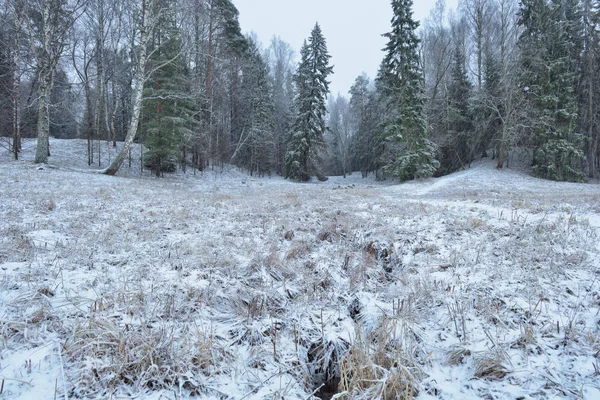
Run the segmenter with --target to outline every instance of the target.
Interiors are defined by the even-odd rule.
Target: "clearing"
[[[85,141],[52,140],[52,168],[33,165],[34,141],[25,142],[24,161],[14,162],[4,148],[0,154],[0,399],[111,398],[135,397],[150,399],[199,397],[213,399],[300,399],[336,397],[340,398],[497,399],[600,399],[600,244],[600,185],[544,182],[518,170],[495,170],[493,162],[483,161],[469,169],[443,178],[400,184],[381,183],[355,175],[322,183],[297,184],[275,177],[257,179],[231,167],[201,174],[178,174],[159,179],[139,175],[139,161],[116,178],[86,172]],[[101,156],[113,154],[107,146]]]

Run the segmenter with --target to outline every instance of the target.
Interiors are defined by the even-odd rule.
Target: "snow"
[[[360,173],[302,185],[275,177],[256,178],[230,166],[194,174],[190,171],[157,179],[140,170],[138,151],[117,178],[90,173],[84,140],[51,140],[51,167],[33,165],[34,141],[25,141],[23,161],[13,162],[5,149],[0,151],[0,378],[5,382],[1,398],[25,399],[142,397],[148,399],[200,397],[214,399],[312,398],[325,371],[340,374],[340,361],[369,348],[364,363],[377,363],[379,347],[419,376],[417,399],[600,399],[600,269],[600,187],[597,183],[581,184],[551,182],[535,179],[522,168],[499,170],[488,160],[449,176],[399,184],[360,178]],[[103,168],[117,150],[100,142]],[[397,367],[385,362],[377,368],[390,382]],[[355,387],[351,398],[369,398]]]

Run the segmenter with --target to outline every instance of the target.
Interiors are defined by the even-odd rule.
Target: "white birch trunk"
[[[146,65],[148,56],[147,51],[147,46],[151,31],[151,26],[148,15],[149,11],[148,8],[149,0],[144,0],[142,4],[142,20],[140,30],[140,50],[137,68],[133,78],[134,82],[134,87],[132,95],[132,114],[127,133],[122,149],[110,165],[103,173],[107,175],[116,175],[129,152],[132,146],[137,133],[142,106],[144,85],[146,78]]]
[[[51,56],[51,50],[52,28],[50,20],[51,3],[46,1],[43,12],[43,21],[42,54],[38,57],[39,77],[38,113],[37,128],[37,145],[35,163],[47,163],[49,151],[49,130],[50,126],[49,115],[49,105],[53,79],[53,68]]]
[[[49,130],[50,126],[49,115],[49,105],[52,82],[52,75],[49,71],[40,76],[40,83],[38,101],[37,139],[37,148],[36,152],[35,163],[42,163],[46,164],[48,162],[49,146]]]

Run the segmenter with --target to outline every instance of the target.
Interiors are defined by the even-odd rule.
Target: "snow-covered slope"
[[[600,398],[600,332],[599,233],[600,189],[599,185],[546,182],[513,170],[496,170],[491,162],[482,162],[448,177],[401,184],[379,183],[356,174],[322,183],[295,184],[277,177],[258,179],[231,167],[198,174],[176,174],[160,180],[141,173],[135,156],[120,178],[86,173],[85,141],[52,141],[52,168],[33,165],[33,142],[26,143],[23,161],[13,162],[7,153],[0,153],[0,379],[3,383],[1,398],[26,399],[139,397],[148,399],[200,397],[219,399],[308,398],[312,396],[348,398],[392,398],[409,393],[420,399],[501,399]]]

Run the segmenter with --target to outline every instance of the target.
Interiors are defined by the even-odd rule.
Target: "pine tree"
[[[318,24],[316,24],[308,41],[304,43],[300,53],[301,59],[294,81],[297,89],[295,104],[297,114],[288,143],[288,148],[285,159],[286,171],[286,177],[307,182],[314,174],[320,179],[325,179],[321,172],[321,166],[320,153],[325,146],[324,136],[326,129],[325,121],[326,107],[326,99],[329,89],[328,76],[333,72],[333,67],[329,65],[330,57],[328,53],[325,39]]]
[[[578,115],[578,107],[576,99],[577,75],[576,62],[578,41],[576,24],[577,16],[577,5],[571,1],[522,0],[518,24],[524,29],[518,41],[522,52],[522,62],[524,72],[522,86],[526,92],[535,113],[532,117],[532,130],[536,146],[534,153],[533,166],[535,174],[546,179],[573,181],[583,181],[585,177],[581,169],[583,156],[583,136],[576,131]]]
[[[155,12],[159,14],[151,43],[152,48],[149,62],[150,68],[155,70],[145,87],[142,132],[145,138],[145,144],[148,150],[143,156],[145,167],[150,169],[156,176],[160,176],[165,172],[172,172],[176,170],[180,152],[186,138],[193,134],[195,104],[189,94],[188,80],[188,72],[181,56],[181,46],[180,33],[176,25],[174,13],[175,9],[170,0],[157,1]]]
[[[388,158],[384,160],[386,172],[402,180],[428,177],[434,174],[440,164],[435,157],[435,147],[428,138],[424,113],[424,88],[423,75],[419,55],[419,40],[416,33],[418,22],[414,21],[412,15],[413,0],[392,0],[393,15],[391,32],[383,35],[389,39],[385,48],[386,54],[381,66],[378,78],[381,84],[383,97],[386,104],[388,113],[385,123],[384,139],[387,147]]]

